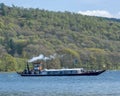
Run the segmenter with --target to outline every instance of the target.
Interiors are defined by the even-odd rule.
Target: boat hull
[[[106,71],[104,70],[100,70],[102,71],[93,71],[80,73],[72,74],[27,74],[20,72],[16,72],[22,76],[96,76]]]

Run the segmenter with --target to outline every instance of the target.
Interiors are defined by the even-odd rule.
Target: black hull
[[[89,72],[86,72],[74,74],[49,74],[51,75],[47,74],[43,75],[44,74],[27,74],[18,72],[16,72],[22,76],[96,76],[106,71],[104,70],[100,71],[94,72],[93,71]]]

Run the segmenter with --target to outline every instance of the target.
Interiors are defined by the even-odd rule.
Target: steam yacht
[[[55,69],[42,69],[42,64],[38,63],[33,63],[33,68],[34,69],[30,70],[28,62],[25,69],[23,72],[16,72],[22,76],[95,76],[100,74],[106,71],[104,70],[86,70],[83,68],[73,68],[67,69],[69,68]]]

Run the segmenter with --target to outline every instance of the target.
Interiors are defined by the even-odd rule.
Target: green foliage
[[[53,60],[49,66],[49,68],[53,68],[53,67],[57,68],[64,67],[85,67],[89,69],[91,68],[94,69],[103,69],[103,67],[107,69],[116,69],[120,68],[120,33],[120,20],[116,19],[110,19],[97,17],[83,16],[79,14],[75,13],[65,12],[56,12],[44,10],[29,8],[20,8],[16,6],[13,5],[12,7],[7,6],[2,3],[0,5],[0,61],[0,71],[11,71],[20,70],[24,68],[24,64],[25,64],[24,58],[27,59],[34,57],[32,56],[37,56],[40,54],[44,54],[48,56],[55,53],[60,55],[64,57],[59,58],[58,57],[56,61]]]
[[[17,63],[15,59],[15,57],[14,59],[11,55],[7,54],[4,54],[2,58],[1,66],[4,68],[1,68],[1,71],[6,71],[4,72],[11,71],[15,71],[16,69]],[[3,66],[3,64],[4,64],[4,65]]]

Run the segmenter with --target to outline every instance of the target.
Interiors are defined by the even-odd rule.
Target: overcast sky
[[[28,8],[36,8],[48,10],[55,11],[67,11],[79,13],[85,15],[100,16],[105,17],[120,18],[120,0],[0,0],[0,3],[3,3],[10,6],[14,5],[16,6]]]

